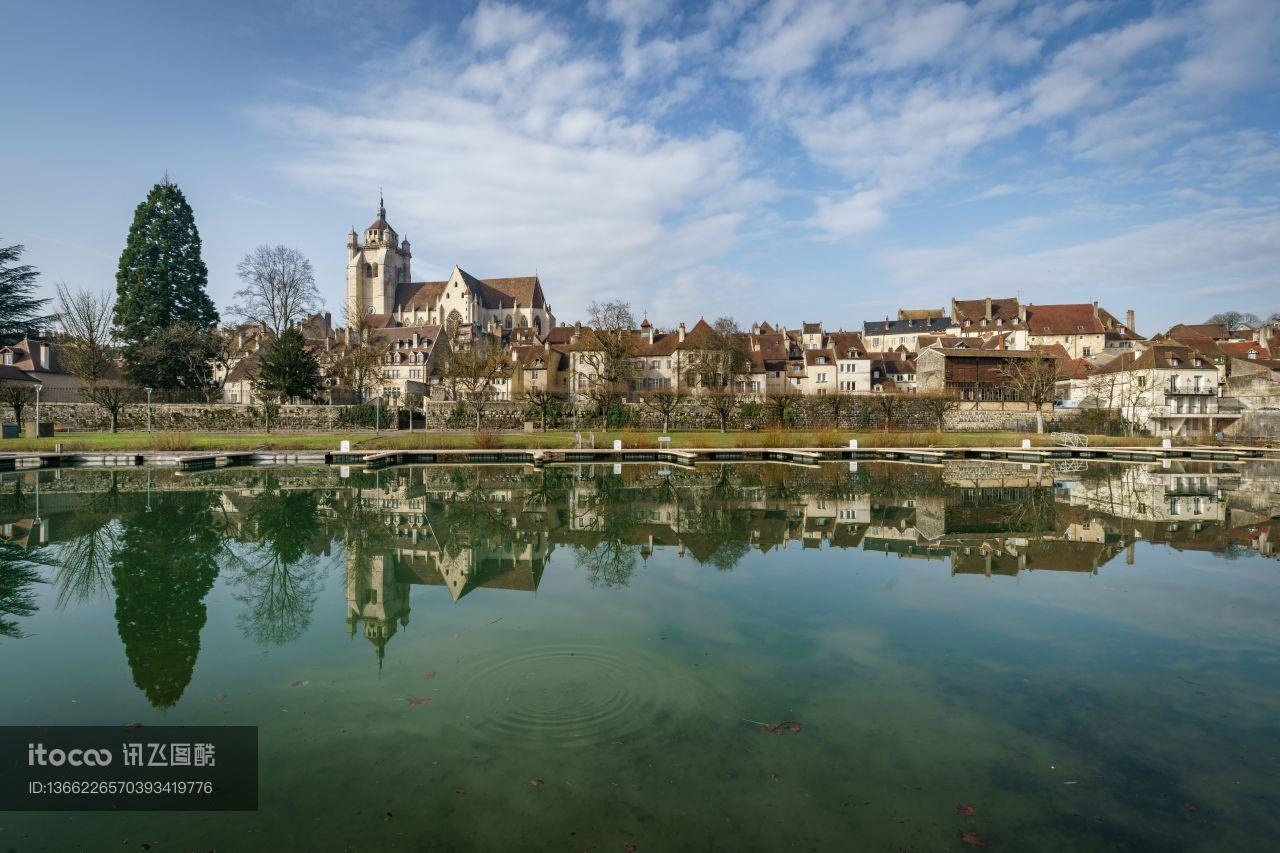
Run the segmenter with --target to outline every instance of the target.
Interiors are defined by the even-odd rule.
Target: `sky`
[[[49,295],[56,284],[110,289],[134,208],[166,173],[183,189],[195,212],[215,303],[230,306],[240,257],[262,243],[295,246],[312,259],[322,295],[338,320],[345,286],[346,233],[373,221],[381,188],[391,224],[412,242],[414,280],[443,279],[455,263],[480,278],[538,274],[559,321],[582,319],[592,300],[623,299],[661,326],[730,314],[741,323],[822,321],[830,328],[853,328],[906,307],[945,307],[950,299],[1016,296],[1029,303],[1098,301],[1118,316],[1131,307],[1145,335],[1228,308],[1270,314],[1280,308],[1280,8],[1276,0],[1106,1],[721,0],[707,4],[597,0],[533,4],[310,0],[287,3],[67,3],[45,0],[7,8],[0,36],[0,77],[9,83],[0,124],[0,161],[7,166],[0,202],[0,244],[23,243]]]

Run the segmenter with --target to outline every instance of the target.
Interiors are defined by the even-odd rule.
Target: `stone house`
[[[42,386],[41,399],[45,402],[78,402],[82,399],[80,391],[84,383],[68,371],[61,354],[61,346],[50,338],[33,338],[27,337],[0,348],[0,366],[15,368],[30,377]]]

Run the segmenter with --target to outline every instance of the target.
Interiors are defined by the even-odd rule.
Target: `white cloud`
[[[1238,208],[1217,210],[1203,215],[1168,219],[1048,249],[1023,249],[1023,229],[992,233],[988,238],[945,247],[885,249],[875,256],[894,284],[905,288],[938,283],[957,294],[994,295],[1019,292],[1038,301],[1081,301],[1088,297],[1132,301],[1156,290],[1165,302],[1175,306],[1218,291],[1265,293],[1276,285],[1275,247],[1280,244],[1280,208]]]
[[[637,300],[644,287],[667,293],[676,274],[708,264],[738,244],[745,221],[767,192],[766,183],[750,177],[740,135],[708,126],[682,136],[663,131],[621,110],[608,90],[618,70],[570,48],[570,38],[548,17],[496,4],[483,4],[464,24],[476,52],[435,50],[424,44],[396,62],[394,73],[375,72],[359,98],[320,107],[281,106],[258,115],[293,144],[282,166],[301,183],[336,189],[354,205],[367,206],[374,187],[385,186],[390,219],[415,244],[415,279],[444,273],[454,261],[479,275],[515,275],[543,271],[557,311],[567,320],[594,298],[611,295]],[[538,73],[529,75],[530,51],[538,55]]]

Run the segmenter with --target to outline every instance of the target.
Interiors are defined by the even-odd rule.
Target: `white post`
[[[350,440],[342,440],[340,443],[340,452],[346,453],[350,451]]]
[[[1024,449],[1028,449],[1031,448],[1031,439],[1023,439],[1020,446]]]
[[[1162,441],[1162,448],[1167,449],[1171,449],[1171,440],[1168,438],[1164,438]]]
[[[35,389],[35,427],[34,436],[38,438],[40,434],[40,400],[43,383],[37,383]],[[19,433],[21,433],[21,425],[19,425]]]
[[[622,440],[616,438],[613,443],[613,449],[616,451],[624,449],[622,448],[623,443]]]
[[[848,443],[849,449],[858,449],[858,439],[850,439]]]
[[[147,400],[147,431],[152,432],[152,423],[151,400],[152,390],[151,386],[146,388]]]

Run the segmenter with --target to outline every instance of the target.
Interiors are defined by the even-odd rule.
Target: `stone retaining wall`
[[[261,432],[265,428],[262,407],[225,404],[153,404],[152,409],[152,430],[188,432]],[[106,411],[97,405],[88,403],[42,403],[40,415],[42,420],[54,422],[57,429],[67,431],[106,431],[110,429],[110,418]],[[271,431],[336,431],[341,407],[309,405],[283,405],[271,418]],[[120,412],[119,430],[145,430],[147,425],[147,408],[145,404],[130,404]],[[35,416],[34,405],[28,405],[23,412],[23,422],[32,422]],[[0,420],[12,420],[12,409],[0,414]]]
[[[151,429],[159,431],[204,432],[261,432],[264,428],[262,407],[227,404],[153,404]],[[283,405],[271,418],[271,431],[314,432],[341,431],[340,416],[344,407],[320,405]],[[110,428],[109,416],[102,408],[90,403],[42,403],[41,420],[52,420],[60,431],[104,431]],[[1001,431],[1033,428],[1034,418],[1028,412],[959,410],[947,414],[944,422],[949,430]],[[426,424],[428,430],[474,429],[474,415],[453,401],[427,401]],[[830,408],[819,398],[801,398],[788,409],[788,426],[795,429],[818,430],[832,427]],[[486,408],[481,427],[496,430],[520,430],[527,415],[539,426],[540,421],[518,402],[495,401]],[[696,399],[687,401],[672,415],[670,430],[719,429],[717,415]],[[930,431],[936,427],[933,415],[918,401],[904,395],[891,422],[899,430]],[[882,428],[882,416],[870,402],[854,397],[840,414],[840,429],[870,430]],[[737,406],[729,421],[729,429],[765,429],[774,425],[775,411],[765,403]],[[656,431],[663,427],[661,415],[638,404],[628,403],[625,427]],[[146,429],[146,404],[130,404],[120,414],[119,429],[130,431]],[[601,429],[601,425],[582,408],[576,424],[582,429]],[[552,427],[571,428],[575,422],[569,411]],[[24,422],[34,421],[34,405],[24,409]],[[0,412],[0,421],[11,420],[12,411]]]

